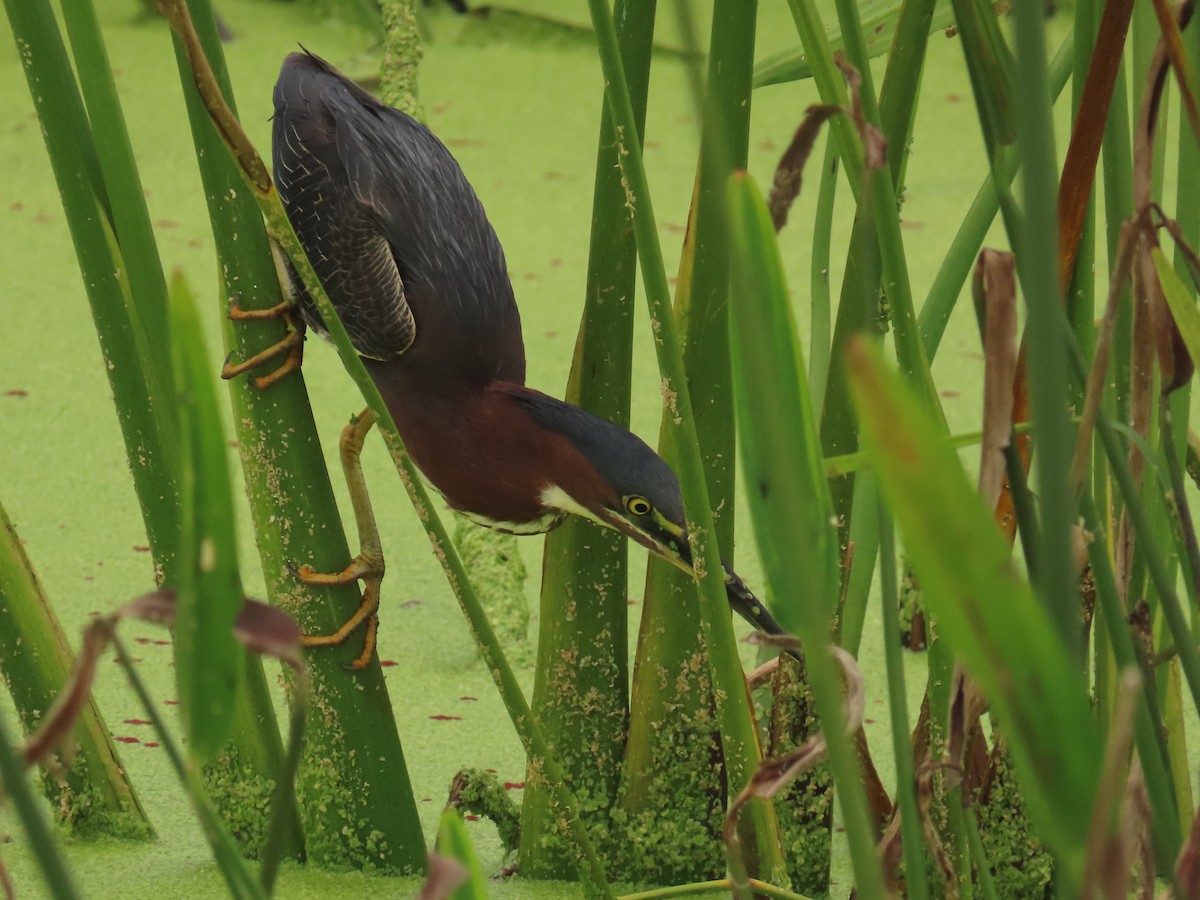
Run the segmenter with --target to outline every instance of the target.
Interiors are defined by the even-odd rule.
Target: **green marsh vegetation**
[[[313,6],[251,2],[221,8],[236,37],[222,49],[208,5],[191,3],[198,39],[173,70],[167,25],[119,5],[63,0],[61,29],[48,2],[5,0],[13,39],[3,62],[14,111],[5,201],[12,256],[5,380],[3,497],[16,530],[3,552],[3,671],[14,701],[0,748],[6,863],[18,887],[98,894],[102,867],[123,869],[122,892],[150,895],[184,869],[211,892],[252,896],[366,888],[415,894],[427,873],[426,844],[473,873],[460,896],[608,895],[692,883],[735,894],[956,896],[1115,895],[1162,881],[1183,897],[1196,890],[1189,734],[1200,700],[1196,624],[1200,555],[1191,525],[1190,358],[1199,351],[1196,26],[1167,2],[1079,2],[1048,20],[1036,3],[999,15],[988,2],[802,3],[758,11],[723,1],[690,19],[691,5],[593,2],[566,15],[531,2],[464,19],[440,7],[420,13],[419,101],[478,189],[506,247],[525,323],[531,382],[652,435],[682,478],[701,580],[652,564],[586,523],[569,523],[546,540],[499,546],[492,558],[522,554],[540,607],[535,660],[504,607],[479,603],[480,567],[463,568],[353,354],[343,356],[385,435],[365,464],[390,569],[383,588],[380,662],[347,674],[358,645],[295,655],[296,630],[256,605],[232,627],[246,594],[268,598],[309,632],[330,632],[359,602],[354,586],[308,590],[289,574],[290,561],[335,571],[349,560],[335,431],[360,404],[331,354],[310,347],[303,371],[265,392],[232,380],[229,415],[214,377],[224,350],[243,358],[287,334],[280,322],[227,323],[223,310],[269,308],[281,300],[266,234],[288,247],[289,231],[250,144],[263,151],[270,82],[297,38],[354,75],[375,76],[381,39],[393,64],[415,45],[405,4],[388,4],[386,35],[365,3],[313,30]],[[17,730],[49,721],[52,748],[71,719],[45,712],[72,654],[96,668],[94,705],[75,681],[80,767],[44,756],[43,802],[16,772]],[[735,644],[717,564],[737,538],[737,567],[799,641],[779,668],[742,676],[779,651]],[[919,585],[929,651],[901,650],[900,581]],[[250,141],[209,124],[217,90],[236,100]],[[46,252],[35,229],[65,216],[88,290],[80,291],[62,227]],[[371,85],[392,98],[412,97],[412,57]],[[207,111],[191,82],[201,54],[214,63]],[[164,633],[110,618],[174,618],[173,655]],[[426,526],[451,577],[451,593],[420,533]],[[137,674],[145,711],[124,690],[121,668]],[[422,517],[393,491],[393,460]],[[480,876],[515,861],[516,878],[484,884]],[[40,115],[47,146],[18,137]],[[451,785],[466,822],[440,812]],[[24,66],[35,102],[15,96]],[[101,343],[87,333],[85,294]]]

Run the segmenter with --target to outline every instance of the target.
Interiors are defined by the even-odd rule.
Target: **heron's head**
[[[587,476],[549,485],[541,499],[546,506],[584,517],[620,532],[690,574],[693,567],[680,486],[674,472],[644,441],[625,429],[578,408],[533,392],[523,392],[520,398],[530,416],[542,428],[567,438],[579,453]],[[729,566],[723,564],[727,596],[732,608],[759,629],[776,634],[783,631],[763,605]]]

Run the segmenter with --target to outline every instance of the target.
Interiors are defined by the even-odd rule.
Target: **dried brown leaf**
[[[1173,10],[1167,0],[1153,0],[1153,5],[1160,24],[1160,42],[1175,74],[1183,107],[1196,139],[1200,141],[1200,108],[1194,95],[1191,90],[1192,78],[1188,56],[1182,44],[1181,29],[1188,24],[1194,9],[1192,2],[1187,0]]]
[[[945,773],[946,790],[952,790],[961,785],[966,767],[967,754],[973,733],[978,729],[980,717],[987,708],[987,702],[975,683],[960,666],[956,665],[952,676],[951,697],[946,736],[947,769]]]
[[[865,169],[869,171],[883,168],[886,164],[887,141],[881,130],[865,120],[862,107],[860,93],[862,82],[861,73],[846,59],[842,53],[835,53],[835,63],[843,73],[847,83],[851,99],[851,114],[863,146]]]
[[[69,739],[77,717],[89,698],[99,659],[112,636],[112,620],[99,619],[90,623],[84,632],[83,643],[63,687],[58,693],[51,708],[25,743],[23,758],[26,767],[30,767],[46,757],[53,749]]]
[[[1121,62],[1133,6],[1133,0],[1110,0],[1104,7],[1063,167],[1058,204],[1060,266],[1060,289],[1064,294],[1073,272],[1086,211],[1093,189],[1096,167],[1116,78]]]
[[[428,873],[427,878],[416,900],[447,900],[457,888],[468,880],[470,871],[457,860],[432,852],[428,853]]]
[[[254,599],[246,599],[237,617],[234,630],[235,635],[247,650],[276,658],[295,668],[301,667],[301,632],[295,620],[278,608]]]
[[[776,167],[772,186],[766,201],[776,233],[780,231],[786,223],[791,207],[801,190],[803,170],[822,126],[830,117],[844,110],[835,105],[812,105],[807,108],[803,119]]]
[[[1180,852],[1174,871],[1175,881],[1183,897],[1195,900],[1200,897],[1200,809],[1198,809],[1185,843]]]
[[[1085,853],[1084,879],[1080,892],[1080,898],[1127,896],[1129,868],[1124,859],[1124,849],[1132,845],[1129,837],[1136,825],[1118,814],[1117,801],[1123,796],[1130,777],[1128,769],[1133,733],[1133,722],[1141,686],[1141,677],[1137,668],[1130,666],[1120,673],[1117,701],[1107,739],[1101,777],[1093,806]]]
[[[1017,314],[1015,268],[1013,254],[985,248],[980,254],[975,268],[973,291],[984,351],[984,392],[979,489],[989,507],[995,508],[1006,478],[1005,450],[1009,445],[1013,421],[1013,386],[1017,368]]]

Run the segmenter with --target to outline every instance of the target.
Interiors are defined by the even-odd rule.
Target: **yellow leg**
[[[355,515],[361,550],[341,572],[329,574],[317,572],[307,565],[293,569],[300,581],[310,585],[342,585],[362,581],[364,586],[360,606],[336,631],[327,635],[305,635],[301,640],[305,647],[339,646],[366,621],[366,632],[363,652],[350,664],[349,669],[359,670],[365,667],[375,651],[381,583],[386,570],[379,536],[361,465],[361,453],[366,436],[376,420],[369,408],[353,419],[343,430],[339,444],[340,456]]]
[[[240,363],[231,363],[232,353],[226,360],[221,373],[222,378],[228,380],[239,376],[274,358],[285,356],[284,360],[277,368],[266,375],[254,378],[253,383],[258,390],[266,390],[280,380],[301,368],[303,359],[304,323],[296,314],[295,292],[285,259],[280,248],[272,241],[272,253],[285,298],[282,302],[266,310],[242,310],[236,296],[231,298],[227,316],[231,321],[238,322],[283,319],[290,328],[286,337]]]

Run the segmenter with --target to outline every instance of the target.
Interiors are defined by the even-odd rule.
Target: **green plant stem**
[[[8,688],[24,731],[30,734],[40,723],[69,679],[74,659],[70,645],[25,552],[21,540],[2,505],[0,508],[0,675]],[[59,817],[75,836],[103,836],[146,839],[154,833],[122,764],[109,729],[93,699],[89,699],[80,710],[59,766],[44,772],[43,789]]]
[[[544,554],[536,670],[531,704],[548,741],[555,749],[579,794],[588,798],[580,813],[605,820],[616,800],[628,734],[637,727],[629,719],[627,540],[622,534],[573,515],[547,535]],[[564,399],[615,423],[628,427],[637,267],[636,245],[621,183],[618,133],[602,100],[585,302]],[[574,867],[548,833],[556,817],[549,792],[535,782],[526,789],[521,806],[521,867],[526,876],[568,877]],[[656,2],[616,2],[614,13],[641,141],[649,82]],[[585,617],[571,613],[580,607],[590,611]]]
[[[51,895],[59,900],[71,900],[79,896],[70,877],[54,836],[44,820],[40,805],[29,785],[22,767],[18,761],[14,746],[8,735],[6,726],[0,716],[0,784],[6,797],[12,800],[18,818],[26,832],[35,858],[49,887]]]
[[[1165,738],[1166,730],[1160,715],[1153,674],[1146,671],[1146,660],[1139,660],[1128,625],[1100,519],[1091,492],[1084,490],[1080,506],[1087,529],[1094,535],[1088,546],[1088,554],[1104,624],[1117,669],[1121,671],[1135,665],[1143,671],[1143,697],[1137,708],[1134,724],[1134,738],[1143,769],[1152,812],[1151,824],[1159,869],[1166,872],[1174,863],[1181,840],[1177,812],[1176,793],[1171,773],[1169,754]]]
[[[700,586],[700,612],[718,701],[717,709],[729,785],[747,784],[759,760],[757,734],[744,691],[744,678],[736,649],[727,603],[719,548],[713,537],[712,513],[700,447],[671,301],[640,149],[635,141],[625,141],[621,164],[628,187],[627,198],[632,207],[640,261],[664,390],[674,422],[680,474],[695,570]],[[630,135],[636,134],[636,124],[609,9],[604,0],[588,0],[606,82],[608,107],[618,130]],[[763,874],[782,870],[778,830],[768,803],[755,800],[747,812],[757,822],[758,856]]]
[[[814,219],[810,274],[811,315],[808,383],[816,417],[820,422],[830,366],[832,343],[830,272],[830,255],[832,236],[832,225],[839,169],[839,160],[834,141],[827,137],[819,184],[816,210]]]
[[[872,186],[871,196],[883,268],[884,283],[897,354],[902,372],[916,386],[924,401],[944,420],[940,400],[917,327],[896,199],[895,179],[891,164],[870,171]],[[856,0],[835,0],[848,56],[863,78],[859,94],[866,122],[884,128],[880,108],[877,102]],[[890,89],[905,92],[908,104],[890,107],[889,125],[894,131],[885,132],[893,149],[892,165],[899,167],[907,146],[907,139],[919,86],[923,52],[910,52],[892,58],[910,66],[891,80]],[[916,38],[911,49],[923,51],[926,40],[928,19],[932,12],[933,0],[908,0],[901,22],[912,20]],[[906,38],[911,31],[903,24],[897,39]]]
[[[924,840],[917,801],[915,771],[910,735],[898,610],[899,601],[895,565],[895,552],[893,524],[881,500],[877,505],[880,524],[880,573],[882,589],[881,597],[886,670],[894,756],[896,769],[897,799],[901,821],[903,850],[909,900],[924,900],[929,894],[924,847]]]
[[[144,339],[142,346],[161,350],[168,347],[167,287],[141,183],[93,0],[67,0],[61,5],[86,106],[109,201],[115,234],[127,267],[132,300],[128,315],[136,321],[136,330]],[[169,399],[172,382],[169,353],[151,352],[141,357],[154,391],[149,397],[169,442],[174,433],[173,404]]]
[[[931,360],[935,357],[951,313],[974,264],[980,248],[999,209],[999,199],[996,188],[997,181],[1007,187],[1015,178],[1021,160],[1014,155],[1006,155],[1001,162],[1001,170],[997,175],[989,174],[985,176],[970,208],[940,265],[919,314],[918,325],[927,355]],[[1050,66],[1049,77],[1053,97],[1057,100],[1071,74],[1073,42],[1069,33],[1059,48]]]
[[[171,461],[175,459],[173,432],[165,429],[153,403],[153,382],[143,361],[148,356],[143,338],[129,312],[132,303],[125,260],[117,247],[112,225],[104,213],[107,199],[90,130],[52,10],[46,0],[5,0],[5,6],[42,128],[87,293],[147,533],[160,582],[173,565],[177,536],[178,483]],[[159,396],[159,404],[169,404],[169,398]]]
[[[271,818],[261,858],[259,884],[268,896],[273,893],[280,861],[290,849],[294,833],[293,820],[297,813],[295,783],[303,745],[306,717],[310,697],[308,674],[301,670],[297,675],[297,683],[289,716],[289,730],[287,752],[277,777],[270,808]]]
[[[965,807],[964,815],[971,858],[974,864],[980,890],[984,900],[1000,900],[991,869],[991,864],[981,838],[978,823],[973,808]]]
[[[1068,394],[1067,364],[1061,329],[1055,324],[1062,311],[1058,280],[1056,197],[1057,183],[1044,42],[1044,12],[1033,4],[1018,4],[1014,11],[1018,63],[1015,70],[1017,142],[1023,173],[1024,224],[1022,233],[1011,236],[1017,249],[1017,269],[1028,312],[1028,362],[1041,515],[1041,565],[1036,583],[1039,595],[1071,656],[1082,659],[1083,649],[1078,626],[1078,593],[1070,537],[1073,507],[1069,471],[1075,442],[1066,405]]]
[[[265,900],[266,895],[259,886],[207,794],[198,768],[189,764],[163,721],[156,704],[137,671],[136,666],[123,643],[114,631],[111,635],[112,644],[131,686],[156,732],[159,742],[187,795],[214,857],[232,895],[250,900]]]
[[[1160,403],[1161,454],[1165,460],[1171,484],[1172,496],[1179,527],[1182,533],[1184,555],[1191,573],[1189,580],[1191,584],[1200,584],[1200,549],[1186,494],[1186,489],[1177,449],[1177,444],[1173,429],[1171,404],[1168,396],[1163,396]]]

